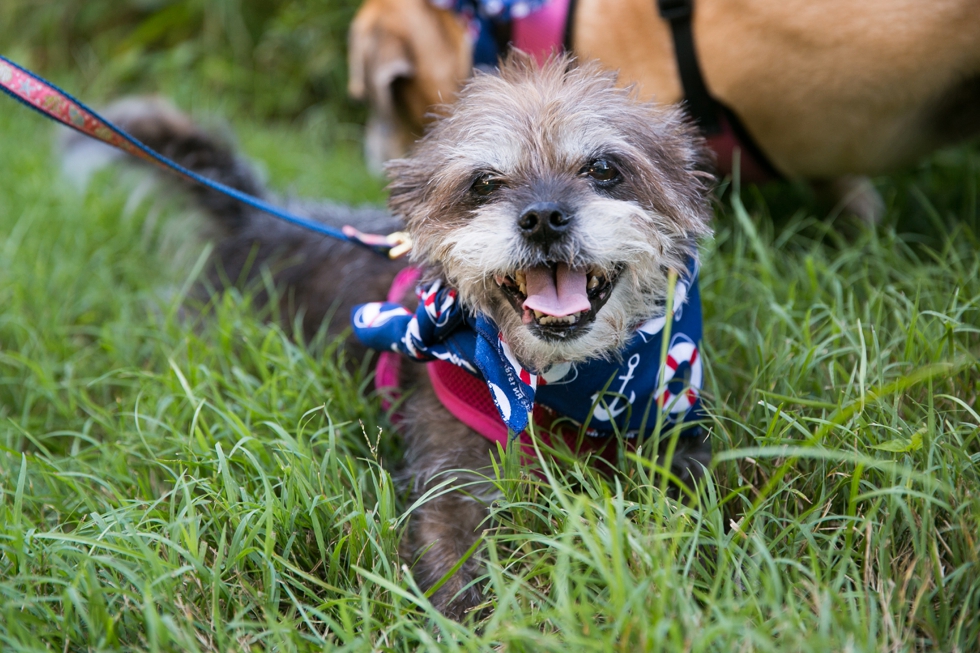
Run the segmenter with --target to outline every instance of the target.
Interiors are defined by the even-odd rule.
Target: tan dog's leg
[[[885,209],[883,200],[868,177],[859,175],[846,175],[827,181],[815,181],[812,185],[819,199],[832,207],[831,214],[854,218],[866,226],[873,227],[881,221]]]
[[[454,418],[441,404],[428,384],[424,383],[406,405],[405,424],[407,475],[412,485],[412,501],[448,480],[455,479],[452,485],[460,489],[436,491],[437,495],[415,510],[411,517],[408,535],[402,546],[404,555],[413,566],[413,573],[421,588],[427,589],[439,582],[471,548],[481,533],[488,515],[487,506],[498,493],[486,477],[492,476],[490,442]],[[462,566],[431,598],[433,605],[452,619],[461,620],[467,611],[481,602],[484,594],[479,586],[468,586],[484,569],[478,552],[471,556]]]

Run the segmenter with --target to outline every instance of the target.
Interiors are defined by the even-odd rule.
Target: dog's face
[[[707,175],[699,170],[703,147],[679,112],[638,102],[630,89],[617,89],[615,76],[590,63],[577,67],[561,57],[539,68],[528,58],[517,54],[502,66],[499,76],[478,75],[424,137],[411,157],[390,163],[388,170],[392,177],[390,206],[405,219],[415,242],[413,256],[456,288],[465,307],[488,314],[500,327],[504,338],[524,365],[540,370],[557,363],[608,355],[627,341],[639,323],[663,312],[670,270],[683,271],[699,237],[708,233]]]

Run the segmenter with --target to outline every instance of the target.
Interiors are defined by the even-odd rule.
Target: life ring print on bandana
[[[662,409],[671,414],[683,413],[691,409],[698,400],[703,378],[703,365],[699,350],[694,342],[684,334],[676,334],[671,340],[664,368],[662,382],[664,387],[657,399]]]

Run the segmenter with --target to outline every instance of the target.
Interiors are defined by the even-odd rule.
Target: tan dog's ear
[[[371,11],[371,7],[380,3],[368,1],[358,14],[349,31],[349,75],[348,92],[353,99],[373,101],[381,100],[390,95],[387,89],[398,77],[412,77],[415,71],[411,60],[408,46],[398,34],[386,29],[380,20],[373,19],[378,12]]]
[[[434,104],[451,101],[462,81],[468,76],[471,63],[470,48],[464,27],[451,12],[436,9],[426,0],[367,0],[356,15],[349,32],[349,92],[352,97],[367,101],[369,113],[365,144],[365,155],[371,169],[380,174],[384,161],[404,155],[412,143],[423,131],[427,113]]]

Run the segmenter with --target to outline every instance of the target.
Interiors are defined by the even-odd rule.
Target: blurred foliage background
[[[346,97],[346,31],[360,0],[0,0],[0,51],[20,63],[57,80],[71,79],[67,85],[84,99],[93,101],[136,92],[160,92],[177,98],[182,105],[218,104],[222,114],[266,120],[284,120],[321,128],[327,137],[354,137],[364,111]]]

